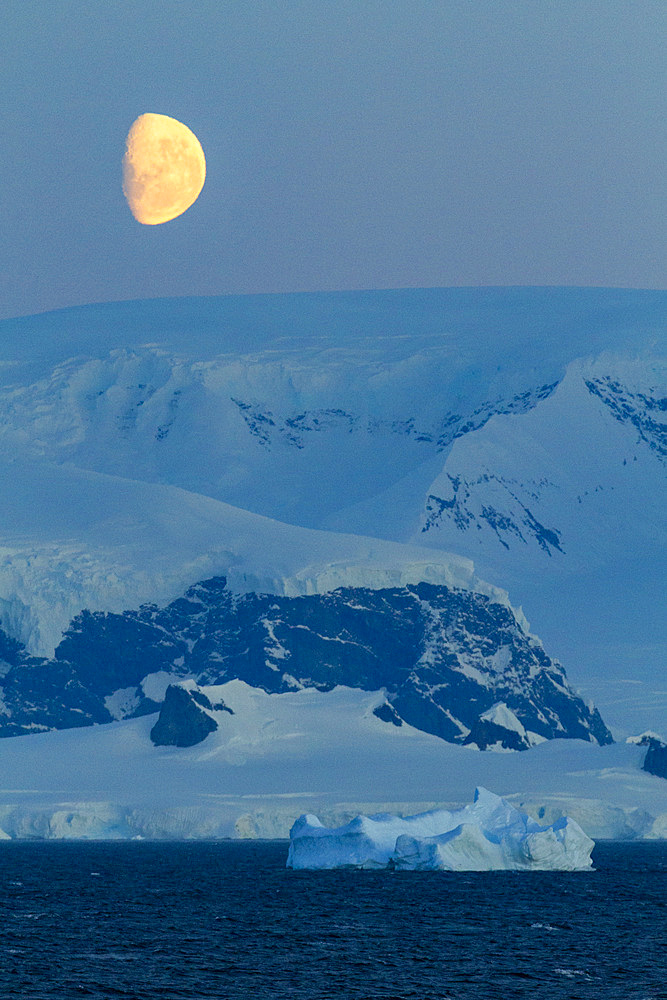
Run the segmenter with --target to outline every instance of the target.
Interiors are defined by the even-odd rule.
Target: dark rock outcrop
[[[649,773],[667,780],[667,745],[661,741],[653,738],[651,738],[647,741],[648,745],[642,768],[643,770]]]
[[[464,745],[476,746],[481,750],[486,750],[497,745],[509,750],[521,750],[526,749],[531,745],[519,732],[512,730],[486,719],[480,719],[473,726],[469,734],[463,741]]]
[[[403,721],[396,711],[387,701],[373,709],[373,714],[382,721],[390,723],[398,727],[403,726]]]
[[[72,623],[51,661],[32,658],[15,644],[7,644],[5,676],[0,678],[0,736],[103,722],[155,712],[158,707],[147,695],[142,683],[149,674],[167,673],[175,680],[191,678],[201,685],[217,685],[236,678],[273,694],[310,686],[326,692],[338,685],[386,692],[387,707],[376,714],[390,723],[401,721],[451,742],[462,743],[484,714],[499,702],[505,704],[525,729],[545,739],[569,737],[608,743],[613,739],[596,710],[587,706],[569,686],[562,667],[548,656],[538,639],[524,632],[510,608],[476,592],[425,583],[384,589],[342,588],[329,593],[292,597],[252,593],[231,594],[223,578],[214,578],[191,587],[186,594],[163,609],[150,604],[121,614],[83,612]],[[501,733],[478,731],[475,743],[516,748],[515,735],[501,726]]]
[[[216,720],[208,713],[214,709],[209,699],[203,692],[172,684],[167,688],[158,719],[150,733],[151,740],[157,746],[189,747],[202,742],[209,734],[218,728]]]

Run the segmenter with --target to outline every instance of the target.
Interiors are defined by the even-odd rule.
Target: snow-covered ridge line
[[[212,296],[149,299],[86,305],[0,321],[5,360],[40,370],[76,355],[90,355],[93,345],[96,352],[151,344],[190,357],[210,359],[228,351],[234,354],[294,345],[299,351],[316,343],[346,348],[362,344],[402,354],[406,338],[439,344],[457,339],[469,348],[481,336],[481,353],[499,346],[506,360],[520,354],[568,361],[581,354],[655,343],[664,331],[665,291],[632,289],[515,286],[497,287],[398,289],[339,292]]]

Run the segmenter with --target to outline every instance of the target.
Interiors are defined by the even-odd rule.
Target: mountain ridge
[[[538,639],[523,631],[511,608],[475,591],[425,583],[373,590],[355,587],[296,597],[230,593],[223,577],[196,584],[166,608],[150,605],[120,614],[82,612],[69,626],[51,661],[28,656],[19,644],[0,633],[0,657],[5,663],[0,690],[0,736],[14,736],[47,729],[92,725],[156,712],[171,683],[182,679],[210,686],[237,679],[275,695],[308,687],[327,692],[338,686],[385,691],[392,724],[406,723],[448,741],[502,749],[525,749],[551,738],[574,738],[605,744],[613,741],[598,712],[575,696],[561,667],[547,656]]]
[[[650,686],[651,666],[639,661],[639,639],[665,650],[649,605],[659,574],[655,541],[661,537],[659,492],[664,481],[658,446],[664,430],[662,395],[665,294],[637,291],[517,288],[429,290],[171,300],[87,307],[0,323],[0,459],[8,473],[0,548],[0,625],[46,653],[79,611],[119,611],[152,600],[165,604],[196,582],[223,572],[239,590],[278,591],[289,576],[304,590],[368,583],[369,572],[379,587],[412,558],[412,585],[454,566],[470,580],[470,558],[495,588],[510,585],[512,602],[522,606],[577,685],[597,701],[626,681],[640,685],[644,697],[635,714],[655,706],[641,724],[665,728],[659,715],[667,706]],[[580,488],[561,476],[576,454]],[[247,538],[257,534],[255,568],[247,566]],[[410,557],[407,546],[416,542],[432,554]],[[634,726],[628,711],[613,718],[622,728]],[[455,481],[471,495],[455,499],[450,492]],[[608,623],[609,637],[597,637],[602,622]],[[538,460],[551,447],[546,468]]]

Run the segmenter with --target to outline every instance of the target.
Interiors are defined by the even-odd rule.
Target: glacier
[[[157,716],[128,717],[157,707],[169,683],[207,679],[188,670],[198,610],[168,656],[104,690],[99,725],[77,731],[20,736],[0,743],[0,829],[7,836],[286,836],[297,815],[315,812],[331,827],[367,812],[457,807],[481,783],[547,825],[566,813],[592,837],[664,837],[667,826],[664,780],[641,770],[646,748],[550,738],[545,742],[507,690],[488,688],[476,722],[450,719],[468,745],[451,745],[396,719],[388,690],[300,690],[305,672],[290,686],[288,626],[297,640],[306,634],[282,615],[282,600],[349,591],[350,608],[379,602],[385,589],[413,588],[415,600],[430,586],[449,587],[508,611],[531,643],[531,626],[584,698],[594,700],[617,739],[646,729],[667,730],[667,702],[659,665],[667,660],[663,616],[656,613],[656,597],[664,583],[665,293],[611,289],[420,289],[336,294],[226,297],[96,305],[0,322],[0,625],[10,638],[0,650],[0,718],[12,722],[10,642],[24,641],[27,656],[51,656],[78,615],[124,615],[141,625],[142,607],[166,608],[211,578],[224,576],[233,597],[277,596],[257,624],[267,651],[259,666],[285,682],[281,694],[232,688],[219,696],[234,709],[198,747],[153,747],[149,737]],[[446,697],[444,678],[426,677],[449,625],[431,604],[434,641],[420,649],[419,698]],[[508,649],[470,627],[466,638],[477,643],[486,677],[518,681]],[[475,658],[451,662],[462,684],[476,678]],[[208,680],[220,677],[226,650],[216,647]],[[334,645],[320,618],[310,632],[322,644]],[[474,748],[505,749],[511,739],[526,752],[489,754]]]
[[[667,650],[652,601],[663,580],[659,541],[664,539],[664,293],[613,289],[436,289],[162,300],[96,305],[0,322],[0,464],[4,474],[0,531],[0,625],[41,656],[52,652],[69,621],[82,609],[120,611],[150,601],[166,603],[200,580],[222,573],[237,590],[310,594],[341,586],[444,579],[446,562],[482,580],[508,593],[577,684],[622,736],[648,727],[665,730],[666,701],[650,665],[664,662]]]
[[[291,828],[287,867],[292,869],[389,868],[404,871],[430,870],[451,871],[532,870],[580,871],[592,868],[591,852],[594,844],[577,823],[565,817],[548,826],[542,826],[499,796],[479,787],[475,791],[473,803],[453,812],[436,810],[403,818],[386,814],[356,817],[344,826],[333,829],[326,828],[315,815],[302,815]]]
[[[471,559],[447,552],[378,539],[316,530],[280,522],[171,485],[143,482],[46,462],[34,463],[19,456],[8,462],[0,498],[0,624],[34,654],[51,656],[67,626],[81,609],[119,612],[149,602],[164,604],[179,597],[188,587],[208,577],[225,575],[231,591],[295,596],[322,593],[346,586],[376,588],[428,582],[480,592],[509,607],[507,592],[478,578]]]

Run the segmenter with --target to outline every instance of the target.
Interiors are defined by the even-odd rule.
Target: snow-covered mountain
[[[338,587],[388,587],[426,582],[476,591],[509,606],[507,593],[477,578],[471,560],[442,551],[358,536],[306,529],[274,520],[180,488],[78,469],[73,466],[11,455],[3,461],[3,483],[0,492],[0,619],[5,630],[35,654],[51,656],[70,622],[82,609],[119,612],[148,602],[163,605],[181,596],[188,587],[208,577],[224,575],[234,593],[254,592],[290,596],[330,592]]]
[[[339,826],[360,813],[392,812],[403,815],[428,809],[457,807],[469,801],[476,782],[508,799],[544,826],[567,814],[576,820],[589,836],[625,839],[667,837],[667,781],[641,769],[647,747],[623,743],[604,746],[578,740],[549,740],[523,753],[484,753],[445,741],[407,725],[388,725],[376,713],[385,702],[385,693],[338,687],[327,693],[312,688],[272,695],[237,680],[200,690],[213,707],[209,714],[217,724],[204,741],[189,747],[155,746],[151,738],[155,716],[0,741],[0,838],[79,838],[286,837],[299,814],[316,813],[327,826]]]
[[[336,685],[386,691],[379,717],[398,726],[405,722],[449,741],[485,748],[525,749],[548,739],[566,737],[609,743],[612,738],[595,709],[578,698],[569,686],[562,669],[546,655],[539,640],[524,631],[509,606],[474,590],[422,582],[395,587],[339,586],[333,591],[299,596],[231,592],[222,576],[200,583],[163,609],[153,605],[120,614],[86,611],[76,617],[50,660],[37,659],[0,634],[0,655],[5,660],[0,734],[17,735],[55,727],[77,727],[156,712],[169,683],[186,677],[208,685],[239,679],[275,694],[310,687],[330,692]]]
[[[271,691],[341,683],[384,688],[389,712],[432,733],[481,746],[524,746],[558,734],[608,740],[603,722],[568,686],[553,654],[618,731],[665,727],[663,585],[665,434],[664,293],[614,290],[464,289],[167,300],[88,307],[0,323],[0,463],[0,624],[6,633],[0,723],[5,734],[43,726],[97,723],[155,709],[166,687],[145,678],[193,678],[206,684],[240,676]],[[225,576],[224,593],[204,586],[183,596],[191,586]],[[518,604],[524,606],[547,649],[530,633]]]
[[[420,528],[412,537],[473,557],[479,575],[502,581],[538,628],[548,648],[567,664],[571,677],[598,700],[609,721],[641,728],[643,716],[653,717],[663,729],[667,707],[664,680],[667,670],[664,604],[667,591],[664,554],[667,541],[665,486],[667,467],[667,367],[664,360],[615,355],[571,363],[555,391],[524,415],[496,415],[482,428],[457,440],[427,492]]]

